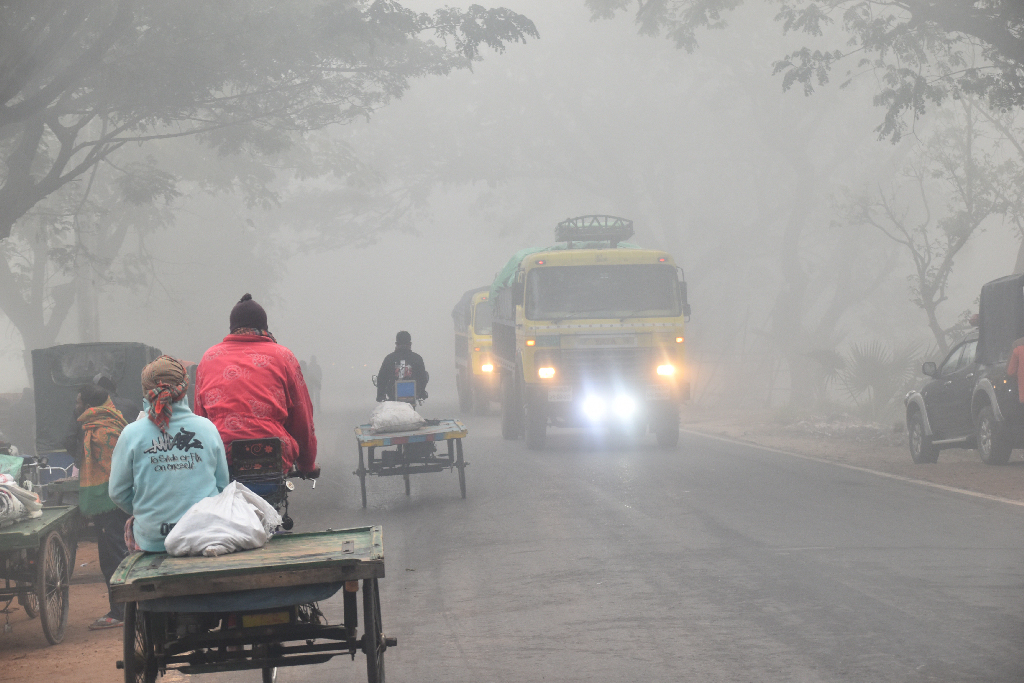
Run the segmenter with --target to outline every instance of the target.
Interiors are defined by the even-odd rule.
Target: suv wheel
[[[921,413],[915,410],[907,418],[910,451],[913,462],[917,464],[936,463],[939,456],[939,449],[933,445],[930,437],[925,433],[924,422]]]
[[[995,419],[994,412],[991,406],[985,406],[978,415],[976,442],[978,451],[984,463],[990,465],[1001,465],[1006,464],[1010,457],[1012,450],[1012,446],[1003,424]]]

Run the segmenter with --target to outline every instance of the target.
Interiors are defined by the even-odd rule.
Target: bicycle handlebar
[[[315,469],[307,473],[300,472],[296,469],[292,469],[287,475],[288,478],[300,478],[304,480],[310,479],[315,480],[319,478],[321,473],[321,467],[316,467]]]

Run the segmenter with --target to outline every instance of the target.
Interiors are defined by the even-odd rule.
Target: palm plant
[[[920,345],[916,343],[891,348],[879,341],[875,340],[867,343],[852,345],[844,366],[838,373],[840,381],[858,407],[866,411],[869,418],[876,421],[890,414],[916,379],[916,368],[920,355]]]

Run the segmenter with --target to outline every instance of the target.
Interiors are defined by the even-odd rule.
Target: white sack
[[[176,556],[197,555],[214,556],[245,549],[253,549],[265,545],[273,530],[281,524],[281,517],[272,506],[239,482],[233,481],[218,495],[200,500],[186,512],[164,540],[167,553]]]
[[[386,401],[381,403],[376,407],[371,415],[371,430],[375,433],[395,432],[416,430],[424,425],[425,421],[409,403],[394,401]]]

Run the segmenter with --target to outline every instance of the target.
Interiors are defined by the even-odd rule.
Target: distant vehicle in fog
[[[483,414],[487,412],[490,402],[498,400],[498,373],[492,353],[492,306],[489,296],[490,286],[484,286],[466,292],[452,311],[455,333],[455,350],[456,382],[461,410]]]

